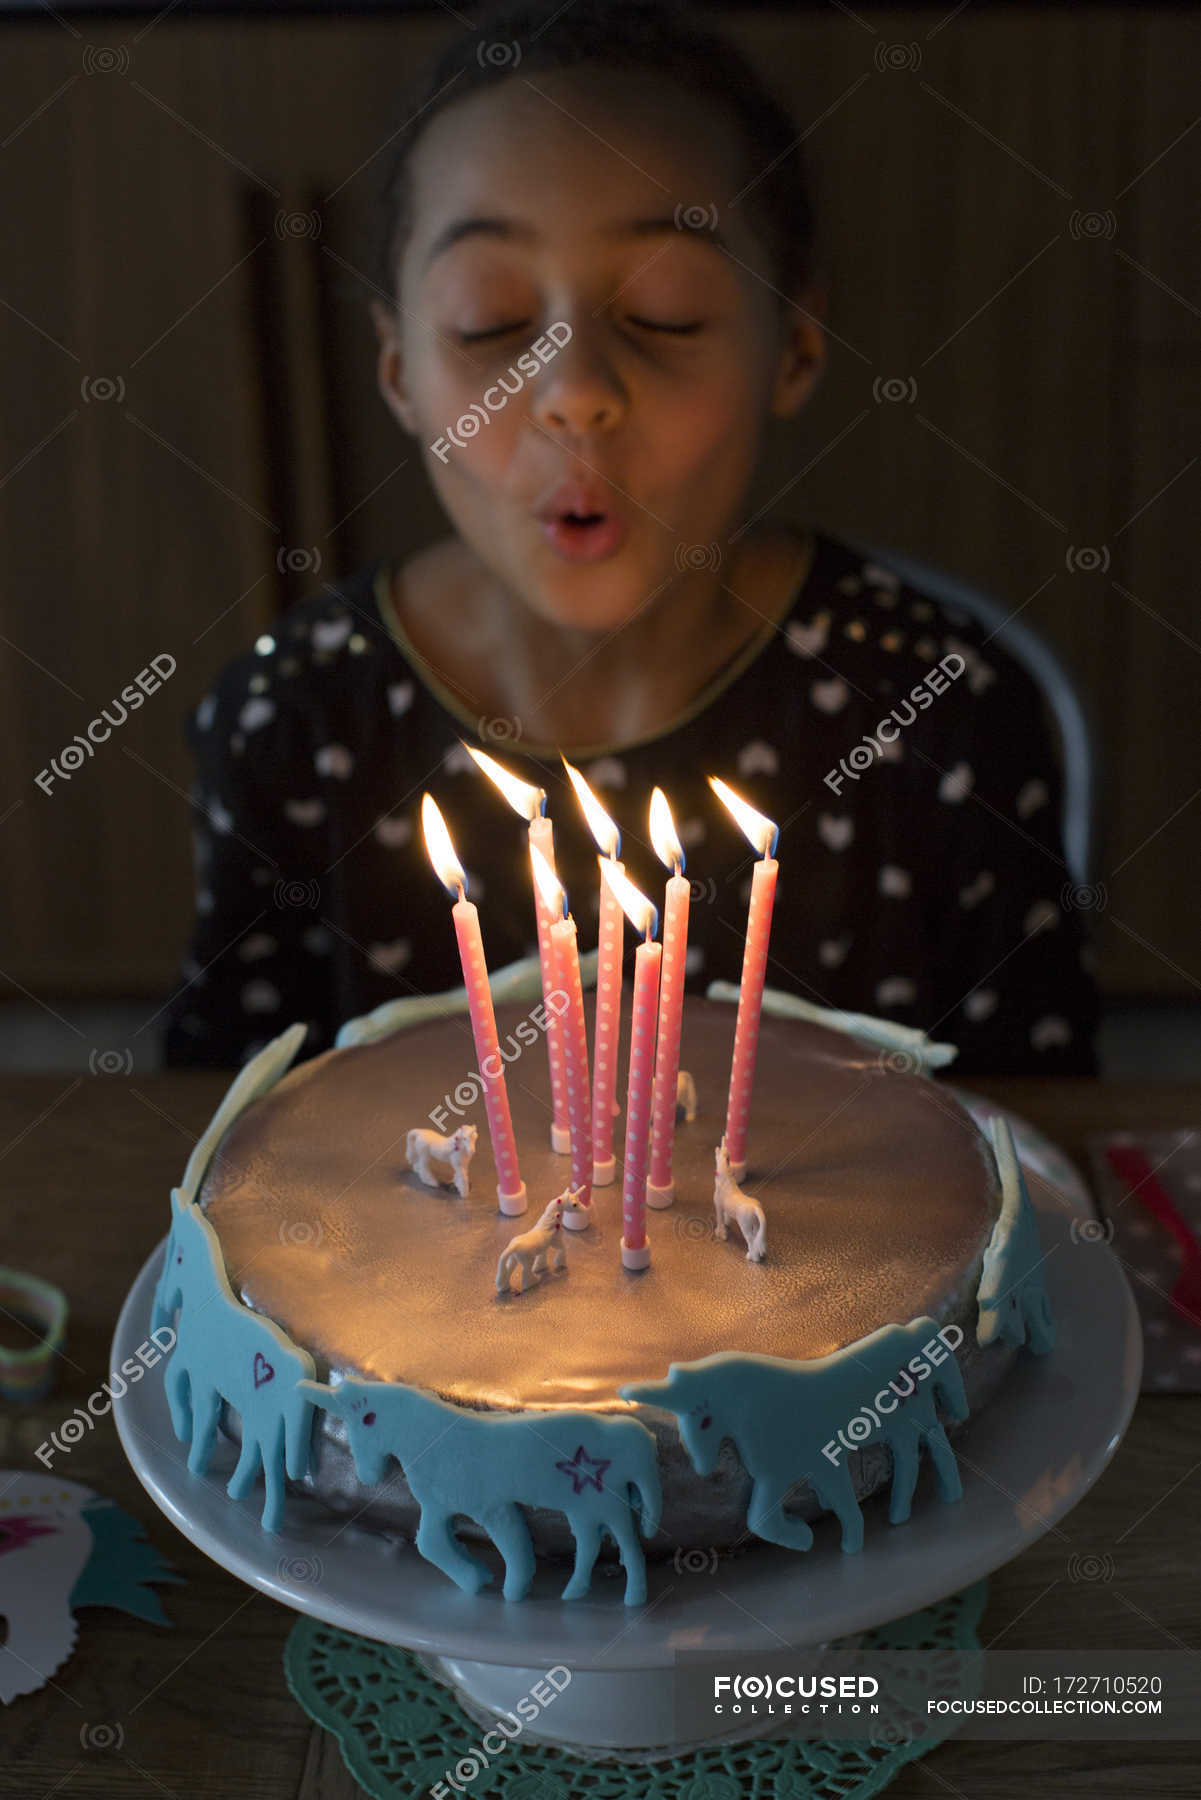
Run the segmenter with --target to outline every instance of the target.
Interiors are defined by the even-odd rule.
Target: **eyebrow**
[[[505,217],[480,215],[462,218],[445,227],[432,244],[424,266],[428,269],[437,258],[455,245],[470,237],[487,237],[511,243],[535,243],[539,235],[532,226]],[[608,241],[636,240],[669,234],[687,237],[724,251],[728,249],[727,240],[717,228],[681,228],[672,215],[623,221],[602,231],[600,235]]]

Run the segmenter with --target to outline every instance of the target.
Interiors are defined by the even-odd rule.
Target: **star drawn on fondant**
[[[559,1470],[570,1476],[573,1482],[573,1492],[578,1495],[589,1485],[593,1485],[598,1492],[602,1491],[602,1476],[610,1464],[610,1459],[590,1459],[582,1443],[571,1460],[559,1460],[555,1466]]]

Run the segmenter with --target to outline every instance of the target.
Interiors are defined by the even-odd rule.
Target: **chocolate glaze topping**
[[[497,1010],[507,1081],[529,1207],[518,1220],[500,1215],[483,1099],[450,1111],[456,1088],[479,1089],[470,1024],[465,1014],[436,1020],[370,1044],[330,1051],[294,1069],[234,1122],[205,1176],[200,1197],[220,1238],[234,1290],[314,1354],[320,1368],[408,1382],[463,1404],[613,1408],[622,1382],[664,1377],[669,1364],[731,1349],[794,1358],[819,1357],[890,1322],[947,1317],[970,1296],[1001,1199],[991,1151],[964,1108],[936,1081],[887,1069],[883,1053],[818,1025],[770,1018],[762,1020],[744,1185],[767,1215],[767,1257],[750,1264],[736,1227],[724,1244],[713,1239],[713,1160],[723,1127],[735,1014],[732,1005],[687,997],[680,1062],[697,1082],[698,1117],[675,1128],[675,1205],[647,1215],[653,1263],[644,1273],[623,1270],[619,1254],[625,1065],[619,1069],[615,1184],[593,1190],[594,1221],[585,1232],[563,1233],[568,1267],[522,1296],[497,1297],[494,1276],[499,1253],[568,1184],[569,1159],[549,1151],[549,1083],[544,1039],[526,1047],[512,1033],[530,1009],[509,1005]],[[447,1133],[466,1118],[480,1128],[468,1198],[423,1186],[405,1164],[405,1134],[442,1106]]]

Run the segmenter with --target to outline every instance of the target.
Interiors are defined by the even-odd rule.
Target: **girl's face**
[[[511,80],[441,112],[420,141],[412,163],[413,227],[400,270],[398,312],[377,308],[381,391],[399,420],[419,440],[433,485],[458,534],[489,574],[550,623],[591,631],[615,630],[684,569],[713,566],[706,552],[739,525],[768,417],[792,414],[812,390],[823,356],[820,328],[776,293],[767,249],[753,236],[736,196],[759,171],[745,169],[734,129],[718,111],[644,78],[587,69]],[[546,521],[566,507],[606,515],[599,529]]]

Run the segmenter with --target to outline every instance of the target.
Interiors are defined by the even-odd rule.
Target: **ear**
[[[775,418],[790,418],[810,399],[821,377],[826,357],[826,339],[823,327],[828,297],[825,286],[814,283],[782,303],[780,354],[772,391],[771,412]]]
[[[668,1383],[637,1383],[624,1385],[618,1389],[619,1396],[630,1401],[651,1405],[663,1406],[672,1411],[670,1400],[672,1384]]]
[[[369,305],[379,345],[377,359],[377,385],[382,398],[404,431],[416,435],[417,426],[416,415],[405,378],[405,363],[401,340],[401,320],[398,307],[374,299]]]
[[[340,1389],[303,1377],[295,1383],[296,1388],[312,1396],[314,1402],[321,1405],[327,1410],[339,1416],[345,1416],[339,1397]]]

